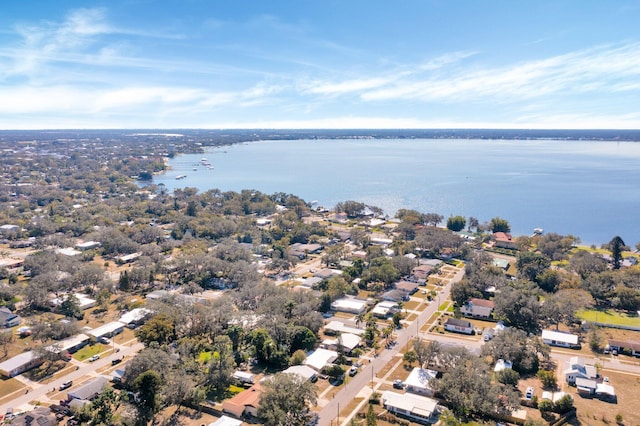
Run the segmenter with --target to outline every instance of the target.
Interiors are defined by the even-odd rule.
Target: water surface
[[[170,160],[171,171],[154,178],[154,183],[161,183],[171,190],[177,187],[196,187],[202,192],[215,187],[223,191],[253,189],[269,194],[280,192],[292,193],[308,201],[317,200],[320,205],[330,208],[340,201],[355,200],[378,206],[391,216],[400,208],[416,209],[422,212],[436,212],[446,217],[453,215],[475,216],[482,222],[498,216],[508,219],[515,235],[530,234],[535,227],[544,228],[546,232],[578,235],[585,244],[608,242],[614,235],[620,235],[631,247],[640,240],[640,222],[637,217],[640,204],[640,144],[631,142],[607,142],[540,140],[528,141],[429,139],[367,139],[361,140],[295,140],[252,142],[212,149],[205,154],[183,155]],[[214,169],[200,165],[204,156]],[[187,175],[184,179],[176,180],[178,175]]]

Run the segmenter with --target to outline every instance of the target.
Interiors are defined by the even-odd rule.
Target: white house
[[[317,372],[312,368],[308,366],[304,365],[296,365],[290,367],[283,371],[283,373],[291,374],[295,374],[307,380],[314,381],[317,379]]]
[[[405,381],[405,388],[407,392],[428,396],[433,396],[434,392],[429,383],[431,380],[436,378],[437,372],[432,370],[416,367],[411,372]]]
[[[209,423],[209,426],[241,426],[243,422],[240,420],[229,417],[225,415],[223,415],[215,421],[211,423]]]
[[[88,331],[88,333],[98,339],[102,337],[110,337],[120,333],[124,330],[124,324],[120,322],[116,321],[112,321],[94,329]]]
[[[597,371],[594,365],[585,365],[582,359],[576,356],[571,358],[566,364],[566,367],[564,371],[565,381],[570,384],[576,384],[576,379],[579,378],[594,380],[597,377]]]
[[[444,325],[445,330],[460,333],[466,334],[470,334],[470,335],[474,333],[474,329],[473,325],[470,321],[449,317]]]
[[[394,313],[399,311],[400,309],[397,302],[391,301],[382,301],[375,305],[371,312],[375,317],[381,318],[385,318],[389,315],[393,315]]]
[[[1,363],[0,364],[0,374],[10,378],[36,367],[42,364],[44,360],[33,351],[28,351],[17,355]]]
[[[579,337],[574,334],[557,331],[549,330],[542,330],[542,338],[543,342],[549,345],[570,348],[580,348]]]
[[[248,372],[240,371],[235,371],[232,377],[237,380],[243,384],[248,384],[253,385],[254,383],[254,374]]]
[[[462,315],[470,317],[479,318],[490,318],[492,314],[494,307],[494,302],[490,300],[476,298],[472,298],[465,303],[461,308]]]
[[[437,414],[438,406],[437,401],[427,397],[409,393],[402,394],[390,391],[385,391],[382,395],[381,400],[384,408],[393,413],[424,424],[429,423],[435,423]]]
[[[324,330],[325,334],[329,335],[342,334],[347,333],[354,334],[360,336],[365,332],[365,328],[359,328],[347,326],[342,321],[331,321],[325,325]]]
[[[348,313],[355,314],[359,314],[365,312],[367,308],[367,300],[359,299],[351,297],[343,297],[345,298],[338,299],[331,303],[331,309],[335,311]]]
[[[334,351],[321,348],[319,348],[307,356],[303,363],[303,364],[308,366],[319,372],[327,365],[333,363],[338,357],[338,353]]]
[[[341,344],[344,352],[348,354],[352,352],[355,348],[359,346],[361,342],[361,338],[357,335],[349,333],[341,333],[337,338],[333,339],[326,339],[322,341],[321,347],[328,349],[337,351],[339,344]]]
[[[494,368],[494,372],[498,372],[507,369],[512,369],[513,364],[509,361],[505,361],[504,359],[498,359]]]

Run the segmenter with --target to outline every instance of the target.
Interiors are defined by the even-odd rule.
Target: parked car
[[[528,401],[532,400],[532,399],[534,395],[534,391],[533,387],[529,387],[526,389],[525,398]]]
[[[353,366],[349,369],[349,376],[353,377],[354,376],[358,373],[358,367],[354,366]]]
[[[97,361],[100,357],[100,355],[96,355],[98,354],[92,356],[87,360],[90,362],[92,362]]]
[[[122,363],[123,358],[121,357],[119,358],[113,359],[111,362],[112,365],[116,365],[120,363],[121,361]]]
[[[62,391],[69,388],[73,385],[73,382],[71,381],[67,381],[60,385],[59,390],[60,391]]]
[[[404,384],[402,380],[397,379],[393,381],[393,387],[397,389],[401,389],[404,388]]]

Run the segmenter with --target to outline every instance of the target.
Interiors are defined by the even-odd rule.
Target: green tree
[[[613,261],[613,269],[619,269],[621,265],[622,259],[622,252],[625,247],[625,244],[621,237],[615,236],[609,243],[609,248],[610,248]]]
[[[520,376],[518,372],[510,368],[506,368],[496,373],[496,380],[502,384],[516,386],[520,378]]]
[[[500,232],[509,233],[510,231],[510,226],[509,222],[505,219],[499,217],[495,217],[491,219],[490,224],[490,228],[493,233]]]
[[[374,410],[373,405],[374,404],[369,404],[366,416],[366,426],[376,426],[377,424],[377,417]]]
[[[542,254],[533,252],[519,252],[517,258],[516,265],[520,276],[534,282],[538,282],[537,278],[551,266],[551,260]]]
[[[542,400],[538,403],[538,408],[542,415],[545,416],[545,414],[550,412],[553,411],[553,402],[549,400],[546,399]]]
[[[314,384],[296,374],[277,373],[268,379],[262,382],[263,390],[260,396],[260,402],[258,410],[258,416],[266,426],[278,426],[282,425],[301,426],[307,425],[312,417],[309,407],[317,403],[317,389]]]
[[[447,220],[447,228],[452,231],[456,232],[460,231],[464,229],[466,225],[466,218],[463,216],[452,216],[454,217],[449,217]]]
[[[133,382],[134,387],[138,392],[138,398],[140,406],[143,411],[143,415],[147,418],[156,413],[160,405],[159,394],[162,384],[162,379],[159,373],[153,370],[149,370],[140,374]]]
[[[73,294],[68,294],[64,299],[57,309],[59,313],[67,317],[79,319],[83,318],[84,314],[79,302],[78,298]]]
[[[91,406],[93,424],[100,425],[112,425],[111,421],[114,413],[117,407],[117,397],[113,389],[113,388],[108,387],[99,394],[98,397],[93,400]]]
[[[574,401],[571,395],[565,395],[565,396],[561,398],[557,401],[554,404],[554,411],[560,414],[564,414],[566,413],[573,408]]]
[[[542,383],[544,388],[548,389],[555,390],[557,386],[557,379],[555,371],[547,370],[540,370],[537,372],[537,376]]]
[[[232,341],[227,335],[217,336],[213,344],[213,351],[208,366],[208,372],[207,381],[210,386],[218,392],[225,390],[231,382],[231,378],[235,369],[234,355],[232,349]]]
[[[174,320],[164,313],[161,313],[154,316],[142,326],[136,330],[136,337],[147,346],[152,342],[156,342],[162,345],[174,341],[176,337],[176,333]]]
[[[290,362],[291,365],[301,365],[304,361],[306,358],[306,354],[304,350],[298,349],[300,350],[297,350],[291,355]]]
[[[413,350],[409,350],[403,354],[403,361],[407,363],[412,368],[412,364],[417,361],[417,359],[416,352]]]

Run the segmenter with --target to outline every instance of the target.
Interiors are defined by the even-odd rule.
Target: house
[[[262,391],[261,384],[258,382],[248,389],[235,395],[231,398],[224,401],[222,405],[222,411],[225,413],[230,414],[238,418],[245,416],[250,416],[257,417],[257,413],[259,405],[260,395]]]
[[[614,339],[608,341],[608,345],[607,345],[610,350],[615,350],[620,353],[625,350],[629,350],[633,356],[640,356],[640,342],[636,341],[629,340],[625,341],[619,340],[612,340]]]
[[[317,372],[312,368],[308,366],[304,365],[296,365],[290,367],[283,371],[283,373],[291,374],[295,374],[307,380],[314,382],[317,378]]]
[[[492,261],[493,266],[495,266],[506,271],[507,270],[508,270],[510,266],[510,262],[506,259],[494,257]]]
[[[597,378],[597,372],[595,366],[589,365],[585,365],[582,359],[576,356],[567,361],[566,366],[564,371],[565,381],[569,384],[573,385],[576,384],[576,378],[590,379],[591,380]]]
[[[359,314],[365,312],[369,303],[366,300],[354,298],[355,297],[342,297],[344,298],[338,299],[331,303],[331,309],[338,312],[342,312],[354,314]]]
[[[511,235],[507,233],[501,232],[497,232],[492,235],[495,241],[495,247],[510,249],[517,249],[516,244]]]
[[[390,391],[384,391],[381,397],[382,404],[388,411],[400,416],[405,417],[423,424],[436,422],[438,407],[437,401],[427,397],[409,393],[402,394]]]
[[[614,387],[607,383],[597,383],[595,393],[598,398],[608,401],[616,401],[616,396]]]
[[[56,253],[71,257],[81,254],[82,253],[78,250],[77,250],[72,247],[68,247],[64,248],[59,248],[55,250]]]
[[[211,423],[209,423],[209,426],[242,426],[240,425],[244,422],[240,421],[242,420],[234,419],[233,418],[223,415],[215,421]]]
[[[300,286],[307,288],[313,288],[313,286],[318,284],[323,281],[321,278],[317,277],[310,277],[302,280]]]
[[[597,384],[596,380],[586,378],[582,377],[576,377],[575,382],[578,394],[591,396],[595,394]]]
[[[409,300],[409,297],[407,293],[401,290],[393,289],[384,293],[380,296],[383,300],[387,301],[398,302],[405,301]]]
[[[108,384],[109,380],[108,377],[100,376],[88,381],[84,384],[76,389],[67,393],[67,399],[69,401],[75,399],[83,401],[90,401],[96,398]]]
[[[76,299],[80,308],[83,310],[89,309],[96,306],[97,302],[96,300],[89,297],[85,294],[79,293],[74,293],[73,295]],[[54,298],[50,301],[51,307],[57,307],[63,303],[67,299],[68,295],[63,296]]]
[[[44,362],[43,358],[39,356],[33,351],[27,351],[13,357],[1,363],[0,364],[0,374],[9,378],[13,377],[38,366]]]
[[[461,314],[468,317],[481,318],[491,318],[494,307],[494,302],[490,300],[481,299],[477,298],[472,298],[467,301],[461,308]]]
[[[506,361],[503,359],[498,359],[495,366],[494,367],[494,372],[498,372],[507,369],[512,369],[513,365],[511,361]]]
[[[85,241],[87,242],[82,242],[75,245],[75,248],[79,250],[84,251],[101,247],[101,243],[96,241]]]
[[[138,259],[138,258],[142,256],[142,253],[138,252],[134,253],[133,253],[121,256],[115,258],[116,263],[120,264],[124,264],[131,263]]]
[[[55,343],[45,348],[52,353],[58,353],[65,352],[74,353],[80,349],[88,344],[90,337],[85,334],[81,333]]]
[[[404,382],[406,391],[409,392],[426,396],[433,396],[434,390],[428,385],[431,380],[436,378],[437,372],[432,370],[416,367],[411,372]]]
[[[338,358],[338,354],[336,351],[320,348],[318,348],[307,356],[303,363],[303,364],[308,366],[319,372],[327,365],[332,363]]]
[[[124,324],[117,321],[113,321],[108,323],[94,329],[88,331],[88,335],[89,334],[97,339],[104,337],[111,337],[120,333],[124,330]]]
[[[397,302],[391,301],[382,301],[377,304],[371,311],[374,316],[380,318],[385,318],[388,316],[400,311],[400,309]]]
[[[579,337],[574,334],[557,331],[549,330],[543,330],[541,336],[544,343],[552,346],[556,346],[568,348],[580,348]]]
[[[344,353],[349,354],[357,347],[361,344],[361,339],[358,335],[347,333],[342,333],[335,339],[326,339],[321,343],[321,347],[326,349],[338,351],[338,346],[341,345]]]
[[[398,290],[404,291],[406,293],[410,295],[412,295],[417,292],[418,288],[418,284],[414,282],[405,281],[401,281],[395,284],[395,288]]]
[[[11,420],[10,424],[14,426],[18,425],[19,426],[35,425],[40,426],[53,426],[58,424],[58,422],[55,415],[50,408],[42,406],[37,406],[32,410],[28,412],[24,415],[15,417]]]
[[[22,320],[20,316],[12,312],[6,307],[0,307],[0,328],[9,328],[14,327],[20,325],[21,321]]]
[[[449,317],[444,325],[445,330],[460,333],[467,334],[471,335],[474,334],[474,329],[473,325],[470,321]]]
[[[300,243],[295,243],[289,246],[289,254],[298,258],[301,260],[306,258],[308,254],[316,254],[320,252],[324,248],[321,244],[313,243],[306,244]]]
[[[346,325],[340,321],[331,321],[324,326],[324,333],[327,335],[334,335],[346,333],[354,334],[360,336],[365,333],[365,329],[361,328],[351,327]]]
[[[242,371],[235,371],[232,377],[244,385],[244,384],[248,384],[253,385],[254,383],[254,374]]]
[[[341,274],[342,272],[338,270],[335,270],[327,268],[323,268],[314,273],[313,277],[317,277],[323,280],[331,278],[332,276]]]
[[[123,314],[117,321],[121,323],[130,328],[133,328],[144,323],[146,320],[153,312],[152,310],[145,308],[136,308]]]

